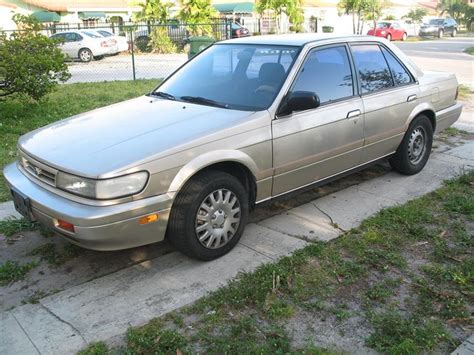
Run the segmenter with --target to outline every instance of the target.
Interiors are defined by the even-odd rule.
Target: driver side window
[[[352,97],[354,93],[352,73],[347,51],[345,46],[336,46],[322,49],[316,49],[309,53],[294,83],[292,90],[293,92],[300,91],[308,91],[317,94],[321,104],[339,100],[345,98]]]

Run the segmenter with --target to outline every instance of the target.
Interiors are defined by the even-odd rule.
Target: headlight
[[[111,199],[133,195],[143,190],[148,180],[148,173],[144,171],[114,178],[97,180],[72,175],[62,172],[58,172],[56,178],[56,186],[61,189],[81,196],[96,199]]]
[[[386,34],[386,31],[381,31],[381,34],[384,35]]]

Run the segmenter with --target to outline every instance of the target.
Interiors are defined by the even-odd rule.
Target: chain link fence
[[[165,24],[137,23],[118,24],[114,23],[92,25],[76,24],[64,24],[47,27],[42,31],[46,35],[61,39],[60,48],[68,58],[68,65],[71,76],[67,83],[125,80],[154,79],[165,78],[186,62],[191,55],[196,53],[214,42],[232,38],[231,22],[225,19],[203,24],[184,24],[176,21]]]

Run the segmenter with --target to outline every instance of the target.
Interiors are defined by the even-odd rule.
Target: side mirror
[[[320,100],[318,96],[314,92],[304,91],[296,91],[288,94],[286,99],[286,103],[283,110],[281,110],[283,114],[289,114],[296,111],[302,111],[316,108],[320,106]]]

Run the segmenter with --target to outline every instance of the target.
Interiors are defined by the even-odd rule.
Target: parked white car
[[[114,54],[115,49],[113,47],[110,40],[108,40],[94,31],[82,30],[72,30],[54,34],[49,38],[56,38],[61,39],[64,41],[59,45],[64,54],[73,59],[77,58],[83,62],[88,62],[94,59],[98,59],[108,54]]]
[[[129,47],[129,43],[127,37],[125,36],[118,36],[109,30],[102,29],[98,29],[95,31],[105,38],[108,38],[116,41],[117,48],[117,52],[119,53],[124,51],[128,51]]]

